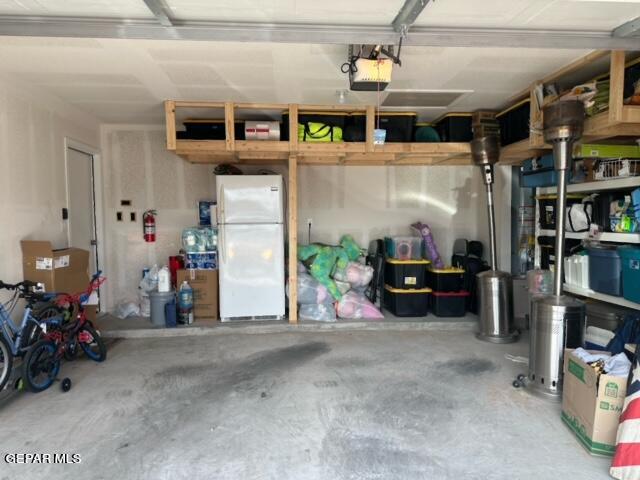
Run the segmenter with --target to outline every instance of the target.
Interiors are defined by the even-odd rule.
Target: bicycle
[[[37,292],[31,290],[38,285],[34,282],[26,281],[15,284],[8,284],[0,281],[0,289],[11,290],[15,292],[8,301],[0,304],[0,391],[5,387],[11,375],[14,358],[24,356],[31,345],[35,343],[45,329],[44,325],[54,319],[62,319],[62,314],[59,308],[51,304],[47,304],[36,309],[36,302],[50,302],[56,294]],[[13,322],[11,315],[19,299],[25,299],[27,303],[24,310],[19,327]]]
[[[97,362],[105,361],[107,355],[106,346],[100,335],[91,322],[87,319],[84,304],[106,279],[98,271],[92,278],[87,289],[83,292],[74,295],[60,294],[55,298],[55,304],[64,309],[75,311],[75,320],[52,328],[44,334],[43,338],[32,345],[28,350],[24,358],[22,377],[24,384],[30,390],[37,393],[49,388],[56,378],[59,372],[62,358],[71,359],[75,357],[78,344],[87,357]],[[62,385],[63,391],[68,391],[71,387],[70,379],[64,379]]]

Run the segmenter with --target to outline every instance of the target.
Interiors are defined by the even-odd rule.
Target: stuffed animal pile
[[[346,319],[383,318],[382,313],[366,298],[364,291],[372,280],[373,268],[357,261],[361,258],[362,251],[350,235],[346,235],[340,238],[339,245],[333,246],[317,243],[298,246],[298,258],[301,262],[298,268],[298,292],[299,316],[301,320],[336,321],[336,312],[339,317]]]

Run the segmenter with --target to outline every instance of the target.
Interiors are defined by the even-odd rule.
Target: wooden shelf
[[[596,292],[590,289],[586,289],[565,283],[563,287],[566,292],[583,297],[595,299],[608,303],[618,305],[636,310],[640,310],[640,304],[624,299],[626,298]]]
[[[531,139],[528,138],[501,148],[500,159],[499,163],[505,165],[520,165],[523,160],[542,155],[550,151],[551,147],[546,145],[532,146]]]

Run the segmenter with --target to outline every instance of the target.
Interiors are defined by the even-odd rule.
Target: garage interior
[[[640,300],[640,0],[354,0],[350,2],[155,0],[70,1],[8,0],[0,3],[0,238],[0,353],[3,478],[276,478],[307,479],[520,478],[637,478],[639,466],[625,451],[635,434],[624,411],[633,403]],[[32,306],[34,330],[17,336]],[[84,347],[97,342],[101,356]]]

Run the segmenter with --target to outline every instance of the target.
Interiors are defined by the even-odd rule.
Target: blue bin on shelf
[[[635,247],[625,246],[618,249],[621,258],[622,268],[622,289],[624,298],[632,302],[640,303],[640,248]]]
[[[589,259],[589,285],[592,290],[602,293],[615,296],[622,296],[622,264],[620,255],[617,247],[592,246],[587,248]]]

